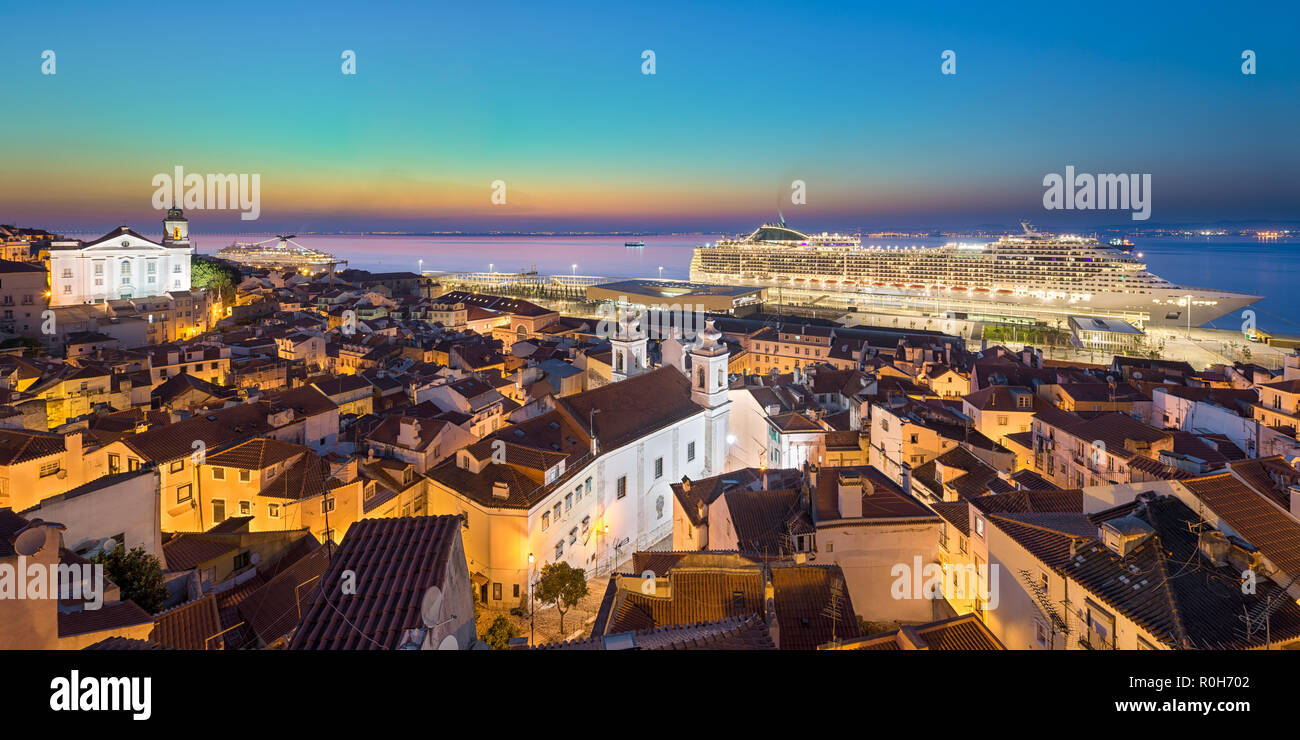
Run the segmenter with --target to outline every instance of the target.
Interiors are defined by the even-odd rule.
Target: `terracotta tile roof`
[[[635,575],[643,575],[647,570],[663,577],[676,568],[747,568],[758,564],[762,559],[734,551],[705,550],[701,551],[646,551],[633,553],[632,570]]]
[[[10,429],[0,429],[0,466],[8,466],[57,454],[66,451],[63,435],[57,433]]]
[[[206,538],[203,533],[179,533],[163,544],[163,551],[165,566],[168,571],[181,571],[193,568],[239,549],[238,545],[225,538]]]
[[[1262,495],[1267,496],[1285,509],[1290,510],[1290,486],[1300,484],[1300,472],[1286,462],[1282,455],[1263,458],[1259,458],[1235,461],[1229,465],[1230,473]]]
[[[581,640],[540,645],[533,649],[544,650],[606,650],[627,649],[652,650],[776,650],[766,623],[757,613],[743,617],[730,617],[710,622],[647,628],[640,631],[598,635]]]
[[[816,501],[817,524],[821,526],[840,520],[838,490],[838,480],[841,473],[858,473],[863,481],[863,519],[928,519],[935,515],[919,501],[905,493],[899,486],[874,467],[868,466],[846,466],[838,467],[824,466],[817,470]]]
[[[689,380],[672,365],[660,368],[591,390],[557,399],[557,409],[562,409],[578,427],[586,431],[589,423],[594,423],[594,430],[603,453],[701,412],[703,408],[691,401]],[[600,409],[601,413],[590,416],[592,409]]]
[[[773,566],[771,573],[774,590],[774,605],[778,622],[780,649],[811,650],[832,640],[852,639],[861,635],[858,624],[841,569],[836,565]],[[827,613],[832,601],[832,590],[837,584],[840,591],[838,598],[838,617],[834,618]]]
[[[311,386],[303,386],[289,390],[279,391],[267,394],[273,410],[294,409],[296,419],[316,415],[339,409],[337,405],[319,390]]]
[[[1262,628],[1247,636],[1241,614],[1260,614],[1270,595],[1275,597],[1281,590],[1269,579],[1260,579],[1256,594],[1242,594],[1240,575],[1229,566],[1215,567],[1199,553],[1201,518],[1176,497],[1145,495],[1139,501],[1093,517],[1093,521],[1135,521],[1151,530],[1122,557],[1102,544],[1095,536],[1088,538],[1027,522],[1031,515],[990,517],[990,523],[1005,532],[1059,574],[1074,580],[1099,600],[1102,607],[1122,613],[1163,644],[1176,648],[1203,649],[1237,649],[1263,646]],[[1277,642],[1300,638],[1300,607],[1285,597],[1276,605],[1271,617],[1272,635]]]
[[[252,403],[231,407],[193,416],[178,422],[136,434],[123,437],[121,441],[145,461],[157,463],[170,461],[190,456],[194,452],[193,441],[203,441],[209,455],[226,446],[268,433],[271,429],[267,422],[268,406],[264,403]]]
[[[793,469],[776,469],[764,471],[750,467],[715,476],[694,480],[685,479],[681,482],[671,484],[672,491],[694,526],[699,526],[703,521],[699,518],[699,504],[703,503],[707,507],[726,491],[737,488],[772,487],[794,487],[802,478],[800,472]]]
[[[731,520],[732,527],[742,552],[766,557],[794,553],[793,535],[807,534],[813,531],[810,519],[802,504],[802,498],[799,490],[771,491],[752,491],[744,489],[733,489],[723,494]]]
[[[1083,494],[1079,489],[1068,491],[1019,491],[979,497],[969,500],[970,504],[985,514],[1051,512],[1066,512],[1081,513],[1083,509]]]
[[[445,584],[448,567],[466,567],[451,561],[453,546],[459,539],[461,516],[452,515],[382,519],[362,519],[350,527],[327,572],[321,579],[290,644],[291,649],[391,649],[396,647],[404,631],[422,626],[421,602],[429,587]],[[358,588],[355,595],[343,595],[340,581],[345,570],[357,574]]]
[[[865,650],[1005,650],[1006,648],[978,617],[971,613],[932,623],[908,626],[892,631],[865,636],[836,646],[822,646],[823,649]]]
[[[309,447],[285,442],[270,438],[255,438],[206,457],[206,464],[216,466],[228,467],[246,470],[261,470],[273,464],[281,462],[310,451]]]
[[[144,640],[122,637],[109,637],[82,648],[84,650],[109,650],[113,651],[138,650],[165,650],[169,648],[151,640]]]
[[[688,568],[678,567],[669,574],[671,584],[668,597],[641,593],[637,591],[624,591],[622,603],[617,607],[606,632],[610,633],[648,629],[653,627],[715,621],[729,617],[739,617],[764,613],[764,587],[762,571],[758,567],[735,568]]]
[[[955,502],[936,502],[929,505],[946,523],[954,527],[964,536],[969,537],[969,504],[965,501],[957,501]]]
[[[258,495],[268,497],[294,501],[298,501],[318,496],[325,492],[331,475],[329,462],[313,452],[307,452],[269,483],[265,484]]]
[[[290,634],[298,624],[311,600],[316,585],[329,566],[329,552],[327,548],[318,547],[275,575],[241,601],[238,606],[239,614],[264,645],[270,645],[280,638]]]
[[[130,599],[111,603],[105,603],[97,610],[80,609],[73,611],[58,611],[58,637],[65,637],[127,628],[152,623],[155,619]]]
[[[1180,481],[1180,483],[1243,538],[1256,547],[1276,566],[1294,578],[1300,575],[1300,523],[1283,511],[1273,502],[1227,473]]]
[[[223,649],[221,638],[214,639],[222,630],[216,597],[210,594],[203,597],[159,614],[155,617],[155,627],[150,635],[150,639],[168,647],[190,650]]]

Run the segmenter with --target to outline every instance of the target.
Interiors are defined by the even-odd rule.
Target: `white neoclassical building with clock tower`
[[[191,245],[188,234],[188,222],[180,208],[171,208],[163,222],[164,236],[158,243],[122,226],[92,241],[56,243],[50,246],[50,305],[54,307],[84,304],[97,304],[112,300],[161,296],[172,292],[189,290],[191,285]]]

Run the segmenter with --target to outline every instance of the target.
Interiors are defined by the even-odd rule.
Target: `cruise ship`
[[[1238,311],[1259,300],[1260,296],[1175,285],[1147,271],[1137,256],[1085,236],[1044,234],[1022,222],[1023,232],[986,243],[951,243],[935,247],[897,247],[863,246],[859,236],[836,234],[806,234],[788,227],[783,219],[760,226],[750,234],[695,248],[690,271],[691,281],[769,287],[769,301],[864,310],[902,310],[943,317],[993,321],[1016,320],[1064,321],[1070,316],[1100,316],[1120,319],[1142,326],[1197,326]]]
[[[329,254],[303,246],[293,241],[294,235],[279,236],[256,243],[235,243],[218,251],[216,257],[257,268],[332,269],[333,265],[344,262]]]

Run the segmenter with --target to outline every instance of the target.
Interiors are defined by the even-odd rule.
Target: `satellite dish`
[[[1141,371],[1134,371],[1132,374],[1133,378],[1139,380],[1143,377]]]
[[[111,553],[117,548],[118,544],[114,538],[105,538],[100,544],[98,549],[103,553]]]
[[[448,635],[441,641],[438,647],[438,650],[459,650],[458,643],[454,635]]]
[[[29,557],[35,555],[45,547],[47,534],[45,527],[42,525],[30,526],[23,531],[14,539],[13,544],[15,550],[19,555]]]
[[[254,551],[250,555],[250,564],[256,565],[260,562],[261,556],[259,552]]]
[[[440,621],[440,617],[444,598],[442,591],[438,586],[432,586],[425,593],[421,605],[421,613],[424,625],[427,627],[436,627]]]

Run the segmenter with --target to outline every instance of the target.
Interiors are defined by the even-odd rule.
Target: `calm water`
[[[295,241],[348,260],[350,267],[379,271],[414,270],[479,271],[516,271],[535,266],[539,272],[622,277],[655,277],[661,273],[666,278],[687,279],[693,246],[718,239],[718,235],[652,236],[639,237],[597,236],[516,237],[512,236],[419,237],[413,236],[304,236]],[[1176,284],[1222,288],[1266,297],[1254,306],[1261,329],[1300,335],[1300,242],[1294,240],[1263,243],[1237,238],[1193,239],[1134,239],[1150,270]],[[237,239],[229,235],[195,235],[200,253],[211,254]],[[899,245],[935,245],[947,240],[942,239],[894,240]],[[1225,317],[1214,323],[1219,328],[1239,328],[1240,317]],[[645,248],[627,248],[622,244],[630,239],[646,241]],[[239,241],[256,241],[258,237],[240,236]]]

